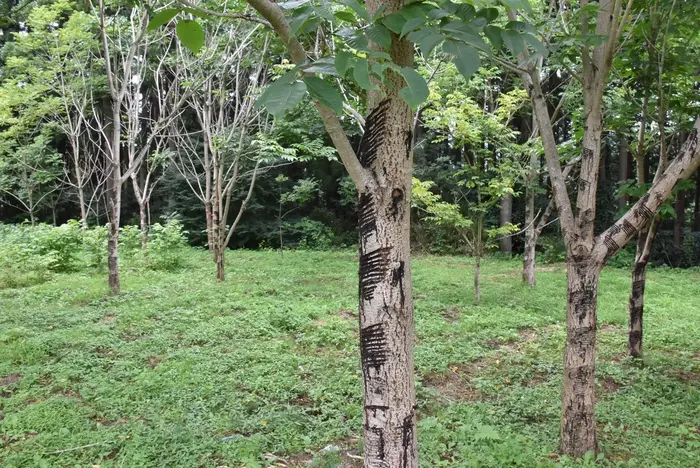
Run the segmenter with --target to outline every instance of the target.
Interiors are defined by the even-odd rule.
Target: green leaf
[[[337,53],[335,60],[335,66],[338,73],[340,77],[345,77],[346,74],[351,65],[351,60],[354,56],[350,53],[345,51],[341,51]]]
[[[419,17],[417,18],[412,18],[406,21],[404,25],[401,30],[400,37],[401,38],[423,25],[424,25],[427,19]]]
[[[528,0],[501,0],[501,3],[508,8],[516,10],[523,10],[529,13],[533,12],[532,8]]]
[[[351,23],[355,23],[356,19],[354,15],[350,12],[342,10],[340,11],[336,11],[334,14],[337,19],[344,21]]]
[[[303,79],[310,94],[317,99],[320,103],[334,111],[337,114],[341,114],[343,106],[343,99],[339,91],[331,84],[317,77],[307,77]]]
[[[525,48],[525,44],[523,39],[521,35],[518,31],[508,29],[502,31],[502,37],[505,44],[515,57],[524,52]]]
[[[371,15],[367,11],[366,9],[355,0],[341,0],[341,3],[349,7],[361,18],[368,22],[372,21]]]
[[[276,117],[283,115],[285,111],[291,109],[301,102],[306,93],[307,88],[305,83],[300,81],[295,81],[289,82],[285,77],[291,74],[289,72],[287,75],[271,83],[258,99],[255,105],[264,107],[268,112]]]
[[[375,24],[366,29],[366,34],[369,39],[370,40],[380,45],[385,49],[389,49],[391,45],[391,34],[388,29],[380,24]]]
[[[418,43],[421,51],[425,57],[429,56],[433,49],[443,41],[446,38],[441,34],[435,28],[429,27],[410,33],[407,37],[407,39],[413,42]]]
[[[397,13],[392,13],[382,18],[381,22],[391,31],[397,34],[399,34],[407,20],[401,14]]]
[[[478,54],[474,48],[461,42],[450,40],[446,40],[443,46],[443,51],[453,56],[454,57],[453,61],[460,73],[468,80],[478,69],[480,65],[480,60]]]
[[[452,21],[442,27],[442,32],[449,37],[463,41],[489,54],[491,53],[491,49],[475,30],[475,29],[470,26],[459,21]]]
[[[202,27],[197,21],[188,19],[177,22],[176,31],[178,37],[184,46],[189,49],[193,53],[197,53],[203,47],[205,40],[205,35]]]
[[[166,24],[176,16],[180,11],[179,9],[175,8],[167,8],[157,12],[151,19],[147,27],[148,31],[152,31]]]
[[[486,36],[489,40],[495,50],[500,50],[503,44],[502,31],[498,26],[489,25],[484,28],[484,32]]]
[[[297,8],[309,2],[311,0],[292,0],[294,1],[289,1],[276,4],[281,8],[287,10],[289,10]]]
[[[479,16],[485,18],[488,23],[490,23],[494,21],[498,18],[498,10],[497,8],[489,7],[490,8],[485,8],[481,10],[476,14]]]
[[[399,94],[414,110],[429,97],[429,89],[425,80],[415,69],[408,67],[402,67],[400,72],[407,84],[407,87],[403,88],[399,92]]]
[[[366,59],[362,58],[358,58],[355,62],[355,65],[353,69],[353,77],[356,83],[362,88],[366,90],[373,90],[377,87],[372,83],[370,79],[368,63]]]
[[[382,16],[383,13],[386,9],[386,4],[382,3],[377,9],[372,16],[371,21],[372,23],[376,23],[378,19]]]
[[[543,57],[547,57],[549,55],[549,51],[545,45],[535,37],[533,35],[525,33],[526,34],[522,34],[522,38],[530,45],[537,54]]]
[[[336,69],[335,62],[332,58],[322,58],[313,62],[303,69],[305,72],[332,75],[336,75],[338,74]]]

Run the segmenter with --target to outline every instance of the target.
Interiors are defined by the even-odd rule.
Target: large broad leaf
[[[320,103],[329,108],[338,114],[342,113],[343,103],[343,98],[337,89],[331,84],[317,77],[307,77],[303,80],[306,85],[307,89],[311,95],[317,99]]]
[[[516,10],[523,10],[528,13],[532,13],[533,11],[531,6],[529,0],[500,0],[503,5],[509,8]]]
[[[508,29],[502,31],[502,37],[504,42],[506,46],[511,52],[516,57],[525,51],[525,44],[523,38],[519,32],[515,30]]]
[[[399,94],[414,110],[429,97],[429,89],[425,80],[415,69],[408,67],[402,67],[400,72],[407,84],[407,87],[403,88],[399,91]]]
[[[480,60],[478,54],[474,48],[461,42],[451,40],[447,40],[443,45],[443,51],[453,56],[453,61],[460,73],[468,80],[478,69],[480,65]]]
[[[351,66],[351,60],[354,56],[350,53],[345,51],[341,51],[337,53],[335,60],[335,64],[336,70],[340,77],[344,77]]]
[[[503,44],[502,31],[498,26],[490,25],[484,28],[484,32],[486,36],[489,40],[495,50],[500,50]]]
[[[375,24],[366,29],[366,34],[369,39],[370,40],[381,46],[385,49],[389,49],[391,45],[391,34],[387,28],[380,24]]]
[[[372,21],[371,15],[367,11],[357,0],[341,0],[341,3],[349,7],[361,18],[368,22]]]
[[[426,23],[426,19],[421,17],[417,17],[419,18],[414,18],[408,19],[401,29],[400,37],[403,38],[404,36],[420,27]]]
[[[331,75],[338,75],[336,68],[334,58],[320,58],[302,69],[308,73],[313,73]]]
[[[180,10],[175,8],[168,8],[159,11],[152,17],[147,27],[148,31],[152,31],[158,28],[167,23],[171,20],[178,14]]]
[[[525,42],[529,44],[535,51],[537,55],[541,55],[542,57],[546,57],[549,55],[549,51],[545,45],[534,36],[525,32],[522,36]]]
[[[406,22],[406,18],[402,15],[398,13],[392,13],[385,16],[381,19],[382,24],[394,33],[399,34],[401,30]]]
[[[292,72],[271,83],[258,99],[256,105],[263,107],[271,114],[277,117],[283,115],[285,111],[291,109],[301,102],[306,93],[307,88],[304,82],[293,80],[297,72]]]
[[[424,56],[428,57],[434,48],[442,42],[446,38],[441,34],[440,34],[436,28],[429,27],[427,28],[423,28],[417,31],[412,32],[407,36],[408,40],[419,44],[420,49]]]
[[[491,49],[481,37],[475,29],[469,25],[458,21],[451,21],[441,28],[442,32],[447,36],[456,39],[458,39],[486,52],[487,54],[491,54]]]
[[[363,58],[357,58],[353,70],[353,77],[356,83],[362,88],[366,90],[371,90],[376,89],[376,86],[372,83],[370,79],[368,61]]]
[[[191,52],[196,53],[201,49],[205,41],[205,35],[202,27],[196,20],[182,20],[177,23],[176,32],[178,37],[184,46],[188,48]]]

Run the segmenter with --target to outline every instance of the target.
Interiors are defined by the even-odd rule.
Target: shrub
[[[101,271],[105,271],[107,264],[107,253],[106,253],[108,237],[108,226],[96,226],[83,232],[83,240],[84,260],[87,267],[96,268]]]
[[[293,223],[286,223],[286,230],[299,239],[297,247],[302,249],[321,250],[328,250],[332,248],[335,240],[335,236],[332,229],[321,222],[305,217]]]
[[[182,248],[186,246],[186,236],[187,232],[183,230],[183,224],[177,219],[171,218],[166,220],[165,224],[157,223],[151,226],[149,234],[149,240],[148,249],[146,253],[146,266],[151,269],[158,270],[172,270],[178,268],[181,263],[181,258]]]

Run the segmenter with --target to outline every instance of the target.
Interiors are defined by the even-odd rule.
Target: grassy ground
[[[354,462],[361,432],[361,393],[356,310],[356,257],[351,253],[288,252],[230,252],[226,283],[213,282],[213,267],[206,252],[188,252],[185,268],[173,273],[123,271],[122,296],[108,297],[102,275],[83,273],[62,275],[41,286],[0,290],[0,466],[100,466],[104,467],[291,466],[334,466],[335,451],[323,452],[330,445],[341,446],[345,466]],[[556,458],[564,338],[565,274],[563,265],[541,267],[536,290],[520,286],[518,261],[485,260],[481,305],[473,306],[470,259],[427,256],[414,261],[420,449],[422,466],[478,467],[567,465],[580,464]],[[649,273],[644,366],[625,359],[625,305],[630,283],[627,271],[607,269],[602,276],[599,299],[598,433],[606,464],[646,467],[700,467],[700,273],[689,271],[655,270]]]

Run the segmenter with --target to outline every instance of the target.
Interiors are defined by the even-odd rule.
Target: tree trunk
[[[220,282],[225,280],[225,274],[224,270],[225,264],[225,247],[219,245],[216,252],[216,280]]]
[[[87,213],[85,202],[84,189],[82,185],[78,185],[78,195],[80,208],[81,218],[81,229],[85,232],[88,228]]]
[[[370,170],[375,181],[383,181],[374,188],[368,187],[361,191],[359,203],[360,251],[359,281],[360,287],[360,335],[364,398],[364,429],[365,467],[418,467],[417,452],[413,351],[414,337],[410,247],[410,209],[412,158],[410,145],[411,111],[397,95],[378,103],[367,117],[365,129],[358,156],[362,165]],[[411,54],[411,48],[404,43],[402,54]]]
[[[639,358],[642,357],[644,297],[646,277],[646,270],[654,238],[657,230],[658,224],[656,220],[653,220],[648,228],[641,230],[638,236],[635,259],[632,272],[632,286],[629,301],[629,324],[628,351],[631,356]]]
[[[676,216],[674,226],[674,247],[678,253],[682,252],[684,236],[685,216],[685,191],[678,191],[674,205]]]
[[[500,210],[500,226],[502,227],[512,222],[513,198],[512,194],[506,194],[501,201]],[[512,236],[506,236],[499,239],[500,249],[501,252],[511,254],[512,252]]]
[[[140,234],[141,246],[142,250],[146,250],[148,246],[148,223],[146,207],[146,201],[141,202],[143,203],[139,203],[140,225]]]
[[[110,162],[111,168],[108,177],[108,184],[106,196],[108,208],[109,230],[107,251],[108,259],[108,283],[111,293],[115,295],[120,293],[120,284],[118,259],[119,241],[120,210],[121,206],[121,191],[120,168],[118,163]]]
[[[212,214],[211,205],[209,200],[205,200],[204,204],[205,210],[206,223],[207,243],[207,247],[211,253],[213,252],[212,220]]]
[[[475,303],[479,305],[480,299],[480,271],[482,252],[482,246],[483,242],[482,238],[483,234],[483,216],[479,216],[478,220],[477,229],[477,235],[475,245],[475,257],[474,280],[474,289]]]
[[[694,198],[693,223],[692,231],[696,232],[700,231],[700,170],[696,174],[696,176]]]
[[[534,208],[535,210],[535,189],[527,189],[526,213],[525,223],[526,227],[522,279],[524,283],[531,287],[536,285],[535,265],[536,257],[536,240],[535,217]]]
[[[602,265],[598,265],[588,260],[576,260],[570,258],[567,264],[567,335],[565,355],[561,431],[561,452],[573,456],[582,457],[587,451],[595,451],[597,446],[595,426],[595,364],[596,318],[598,280]]]

